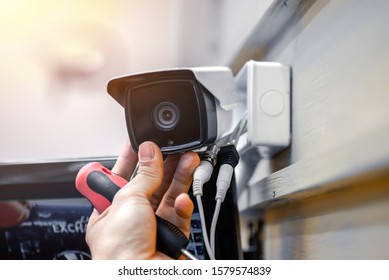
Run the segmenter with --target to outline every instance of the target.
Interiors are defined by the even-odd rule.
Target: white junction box
[[[270,157],[281,150],[289,146],[291,135],[291,110],[290,106],[291,86],[291,72],[289,67],[276,62],[266,62],[248,61],[236,76],[236,83],[239,91],[247,94],[247,112],[248,116],[247,125],[247,139],[248,145],[258,147],[263,157]]]

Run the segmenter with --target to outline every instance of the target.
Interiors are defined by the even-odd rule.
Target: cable
[[[200,196],[200,198],[203,194],[203,185],[207,182],[208,182],[211,177],[213,170],[213,166],[209,161],[205,160],[201,160],[200,164],[195,170],[193,176],[193,193],[195,197]]]
[[[215,240],[216,228],[218,217],[219,215],[222,202],[219,198],[216,202],[216,204],[213,217],[212,219],[211,230],[211,234],[210,239],[212,252],[215,254]]]
[[[211,248],[213,253],[215,253],[215,242],[216,228],[218,217],[220,212],[221,204],[224,200],[227,192],[230,186],[232,180],[234,169],[239,161],[239,154],[236,149],[235,145],[229,145],[221,147],[221,148],[218,154],[218,160],[221,164],[218,175],[216,184],[217,190],[215,198],[216,202],[216,206],[215,208],[211,226],[211,230],[210,234],[211,238]]]
[[[215,260],[215,258],[209,242],[206,225],[205,220],[204,212],[202,203],[201,196],[196,196],[196,199],[198,206],[200,217],[201,224],[203,237],[204,243],[208,254],[211,260]]]
[[[234,129],[230,134],[226,135],[215,142],[215,146],[221,147],[224,145],[231,144],[235,144],[236,147],[241,135],[247,130],[247,124],[248,116],[247,111],[246,111],[235,128]]]
[[[227,191],[230,185],[235,166],[236,166],[239,160],[239,155],[236,149],[240,136],[247,130],[247,111],[241,119],[238,124],[232,132],[218,140],[204,152],[200,164],[195,170],[193,178],[193,193],[196,198],[199,210],[204,242],[210,259],[214,259],[215,249],[215,236],[218,217],[220,212],[221,204],[224,200]],[[211,226],[211,242],[209,242],[205,219],[204,211],[201,198],[203,194],[203,185],[209,181],[213,172],[213,168],[216,164],[216,156],[219,150],[223,151],[221,157],[223,162],[219,170],[217,182],[217,187],[216,204]],[[223,147],[222,146],[227,144],[235,144]]]
[[[230,141],[237,147],[238,147],[238,143],[241,136],[241,135],[247,131],[247,129],[248,115],[246,111],[239,123],[234,131],[231,135],[230,137]]]
[[[214,255],[209,242],[206,224],[205,219],[204,211],[201,196],[202,198],[203,192],[203,185],[210,180],[213,172],[213,169],[216,163],[217,147],[214,145],[212,145],[203,153],[201,162],[194,172],[193,179],[193,193],[196,198],[197,203],[199,211],[201,224],[204,243],[208,254],[211,260],[215,260]]]
[[[139,162],[137,162],[136,166],[130,178],[130,181],[134,179],[137,174],[139,167]]]

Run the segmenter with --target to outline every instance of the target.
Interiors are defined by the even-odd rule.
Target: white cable
[[[199,165],[194,172],[193,179],[193,193],[196,198],[197,203],[199,211],[202,231],[204,243],[208,254],[211,260],[215,260],[214,255],[209,242],[207,231],[203,206],[201,197],[203,194],[203,185],[210,180],[213,172],[213,166],[210,162],[206,160],[202,160]]]
[[[219,198],[216,202],[216,204],[212,221],[210,235],[211,248],[213,253],[215,254],[215,239],[216,229],[218,218],[219,215],[222,202]]]
[[[194,196],[202,196],[203,194],[203,185],[210,180],[213,170],[213,165],[209,162],[205,160],[201,160],[200,164],[195,170],[193,176],[193,192]]]
[[[137,162],[136,166],[131,176],[130,181],[134,179],[137,174],[139,167],[139,162]]]
[[[196,199],[198,206],[200,217],[201,224],[203,237],[204,243],[208,254],[211,260],[215,260],[215,258],[209,242],[205,220],[204,212],[202,203],[201,196],[197,195],[199,196],[196,196]]]
[[[231,165],[227,164],[223,164],[220,168],[219,171],[216,184],[217,190],[215,199],[218,200],[224,201],[226,194],[230,186],[234,170],[234,169]]]
[[[242,134],[246,132],[247,126],[247,121],[248,117],[247,110],[242,117],[239,121],[239,122],[231,133],[226,135],[215,142],[216,147],[221,147],[226,144],[231,143],[235,144],[236,147],[237,143]]]
[[[231,135],[231,142],[237,147],[238,147],[238,143],[240,138],[247,130],[247,125],[248,117],[247,112],[246,112],[240,121],[235,131],[235,134]]]
[[[211,240],[210,238],[212,252],[215,253],[215,243],[216,227],[220,211],[221,204],[224,200],[227,192],[230,186],[234,170],[234,169],[231,165],[227,164],[223,164],[220,168],[219,171],[216,184],[217,190],[215,200],[216,200],[216,204],[212,221],[210,234]]]

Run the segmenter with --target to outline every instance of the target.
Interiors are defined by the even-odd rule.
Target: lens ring
[[[164,130],[166,131],[171,130],[176,126],[179,120],[180,114],[179,116],[179,111],[176,105],[170,102],[162,102],[155,107],[153,111],[153,119],[155,124],[159,129]]]

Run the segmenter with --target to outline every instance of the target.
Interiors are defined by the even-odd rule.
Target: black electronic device
[[[233,75],[230,69],[226,67],[199,67],[195,68],[171,69],[133,74],[112,79],[108,82],[107,91],[125,110],[125,115],[129,137],[133,148],[137,151],[140,144],[146,141],[152,141],[159,145],[163,154],[168,154],[192,150],[197,150],[207,146],[226,135],[232,128],[232,110],[237,103],[237,99],[235,96]]]

